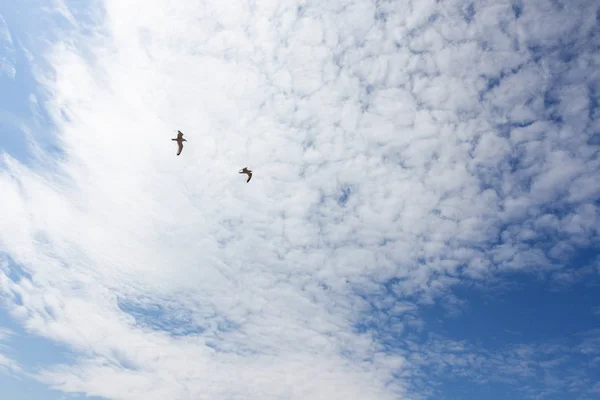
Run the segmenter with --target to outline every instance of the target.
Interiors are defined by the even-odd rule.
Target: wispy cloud
[[[0,328],[0,341],[3,341],[13,335],[13,333],[10,329],[4,328]]]
[[[426,342],[415,348],[409,359],[410,364],[419,368],[421,376],[429,378],[434,383],[436,379],[453,380],[467,379],[480,384],[495,383],[508,383],[523,395],[529,398],[544,398],[551,395],[570,393],[591,394],[598,368],[593,362],[600,350],[598,330],[584,332],[580,337],[568,340],[512,345],[491,351],[462,341],[453,341],[434,335]],[[435,393],[435,384],[429,383],[431,392]]]
[[[0,17],[0,75],[6,75],[10,78],[14,78],[16,72],[15,65],[16,61],[15,56],[15,50],[12,38],[7,24],[1,14]]]
[[[599,67],[593,40],[596,5],[587,1],[568,11],[548,0],[525,5],[508,2],[391,2],[339,1],[320,3],[282,1],[184,2],[104,0],[75,15],[60,1],[59,14],[94,22],[75,26],[45,54],[52,71],[39,71],[61,156],[40,154],[37,167],[28,167],[4,153],[1,171],[0,249],[7,255],[0,290],[12,315],[31,332],[67,345],[78,354],[73,363],[47,366],[37,377],[54,388],[113,398],[377,399],[418,398],[423,393],[410,388],[423,354],[420,345],[393,347],[396,336],[424,329],[417,308],[462,281],[488,282],[504,271],[554,272],[566,269],[574,248],[598,243],[599,160],[597,155]],[[443,360],[467,374],[492,360],[496,372],[506,368],[531,375],[524,349],[482,357],[447,354]],[[178,158],[171,137],[180,128],[189,140]],[[249,185],[236,172],[246,165],[255,172]],[[456,296],[445,304],[450,312],[458,313],[463,305]],[[460,352],[465,343],[453,343],[452,351]]]
[[[10,347],[4,343],[8,339],[15,333],[10,330],[5,328],[0,328],[0,373],[11,374],[9,375],[21,374],[24,372],[20,365],[13,359],[6,355]]]

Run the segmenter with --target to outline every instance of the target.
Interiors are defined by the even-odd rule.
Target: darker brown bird
[[[178,146],[178,150],[177,155],[178,157],[180,155],[183,149],[183,142],[188,140],[183,138],[183,134],[182,132],[178,130],[178,133],[177,138],[173,138],[172,140],[177,142]]]
[[[247,174],[248,176],[247,183],[249,182],[252,177],[252,171],[247,169],[247,167],[244,167],[243,169],[238,172],[241,174]]]

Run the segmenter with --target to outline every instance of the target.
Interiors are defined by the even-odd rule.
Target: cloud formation
[[[597,392],[599,363],[600,343],[598,330],[589,330],[567,340],[563,339],[533,343],[512,345],[493,350],[489,350],[463,341],[450,340],[432,334],[427,342],[413,349],[406,362],[418,368],[414,382],[421,392],[429,391],[433,393],[435,382],[442,380],[454,380],[467,379],[480,385],[492,383],[501,383],[510,384],[522,398],[544,398],[571,393],[587,398]]]
[[[60,155],[39,153],[38,167],[27,166],[3,153],[0,185],[2,196],[0,248],[5,255],[0,290],[6,306],[28,331],[69,346],[78,356],[72,363],[46,366],[37,378],[55,388],[117,399],[307,399],[421,398],[412,385],[417,365],[404,350],[389,345],[395,338],[424,328],[416,310],[462,281],[488,282],[509,271],[562,273],[576,248],[598,243],[598,100],[599,84],[595,2],[579,1],[576,9],[548,1],[526,4],[515,2],[356,1],[165,2],[156,0],[106,0],[93,3],[85,19],[49,49],[46,60],[53,68],[37,76],[48,95],[44,106],[53,119]],[[189,139],[180,158],[170,139],[179,128]],[[373,328],[375,309],[381,310],[390,341]],[[255,172],[249,184],[236,172],[246,165]],[[61,4],[61,14],[79,18]]]
[[[0,75],[5,75],[10,78],[14,78],[16,72],[15,65],[16,61],[15,56],[15,50],[10,32],[4,18],[0,14],[0,54],[2,54],[0,57]]]
[[[4,328],[0,328],[0,373],[4,373],[12,375],[21,373],[22,369],[17,362],[5,354],[9,348],[4,342],[12,336],[13,332],[9,330]]]

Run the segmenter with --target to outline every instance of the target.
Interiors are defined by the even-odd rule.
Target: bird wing
[[[177,155],[178,155],[182,152],[183,148],[183,144],[180,140],[180,142],[178,142],[178,151]]]
[[[248,183],[252,177],[252,173],[251,172],[247,172],[248,177],[247,182]]]

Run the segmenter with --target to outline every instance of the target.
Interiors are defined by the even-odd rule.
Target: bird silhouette
[[[183,142],[188,140],[183,138],[183,134],[182,132],[178,130],[178,133],[177,138],[173,138],[172,140],[177,142],[178,146],[178,151],[177,155],[178,157],[181,153],[183,149]]]
[[[241,174],[247,174],[248,176],[247,183],[249,182],[252,177],[252,171],[247,169],[247,167],[244,167],[243,169],[238,172]]]

